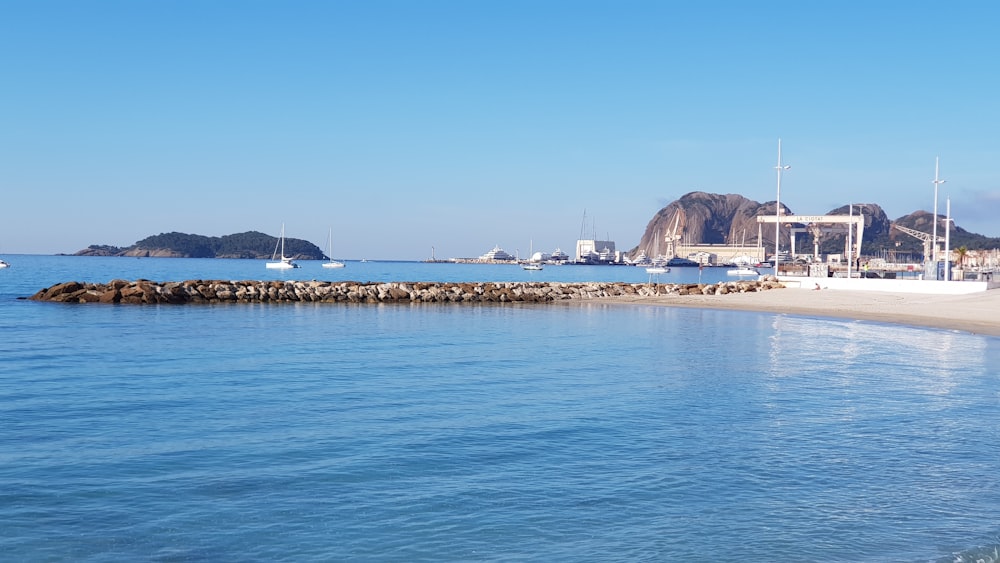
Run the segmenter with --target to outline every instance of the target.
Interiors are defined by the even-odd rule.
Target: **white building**
[[[576,262],[583,263],[609,263],[617,261],[618,255],[615,249],[615,241],[586,240],[578,240],[576,247]]]

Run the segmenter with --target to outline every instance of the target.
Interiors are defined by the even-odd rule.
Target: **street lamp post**
[[[935,163],[934,194],[933,216],[932,241],[931,258],[934,264],[936,278],[938,256],[937,226],[938,220],[938,195],[939,185],[945,183],[945,180],[939,180],[939,158],[936,156]]]
[[[847,244],[848,265],[847,270],[847,279],[850,280],[852,276],[853,252],[852,227],[853,225],[853,205],[852,202],[849,206],[849,216]]]
[[[780,218],[781,210],[780,201],[781,179],[783,171],[790,169],[790,166],[782,165],[781,156],[781,141],[779,137],[778,142],[778,159],[776,168],[777,172],[777,189],[776,202],[775,241],[774,264],[774,275],[778,277],[779,249],[780,225]]]
[[[944,261],[945,259],[944,271],[945,281],[950,281],[951,277],[950,266],[951,266],[950,253],[950,230],[951,225],[950,206],[950,196],[946,200],[946,211],[945,234],[945,251]]]

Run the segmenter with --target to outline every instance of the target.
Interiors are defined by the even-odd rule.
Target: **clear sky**
[[[783,177],[781,198],[795,213],[818,214],[851,202],[881,204],[891,219],[933,206],[934,159],[941,161],[941,214],[948,196],[958,226],[1000,237],[1000,3],[993,1],[710,2],[549,0],[335,0],[0,1],[0,13],[0,253],[72,253],[91,244],[129,245],[149,235],[173,231],[215,236],[254,230],[310,240],[322,248],[332,227],[337,257],[383,259],[441,258],[478,256],[498,244],[510,253],[561,248],[571,254],[587,215],[586,233],[614,239],[621,250],[635,246],[655,211],[689,191],[737,193],[761,202],[775,200],[777,139],[791,168]]]

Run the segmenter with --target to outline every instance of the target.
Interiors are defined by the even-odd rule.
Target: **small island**
[[[176,232],[164,233],[145,238],[128,247],[123,248],[109,245],[92,245],[73,254],[77,256],[115,256],[138,257],[265,259],[271,258],[278,243],[279,238],[255,231],[215,237]],[[305,240],[292,238],[285,238],[285,255],[297,260],[320,260],[328,258],[317,246]]]

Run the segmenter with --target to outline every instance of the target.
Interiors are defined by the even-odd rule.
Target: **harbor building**
[[[622,256],[616,249],[614,241],[607,240],[579,239],[576,245],[576,258],[574,262],[584,264],[611,264],[622,263]]]

